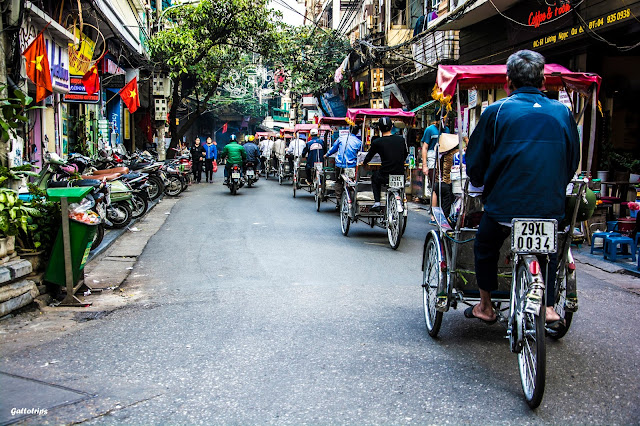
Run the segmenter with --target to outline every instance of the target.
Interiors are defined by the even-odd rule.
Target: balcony
[[[433,32],[421,38],[412,45],[412,55],[416,71],[420,71],[428,65],[435,66],[438,64],[445,62],[457,61],[459,58],[459,32],[454,30],[440,31]]]
[[[272,112],[271,115],[274,121],[280,122],[284,122],[288,123],[289,121],[289,109],[272,108]]]

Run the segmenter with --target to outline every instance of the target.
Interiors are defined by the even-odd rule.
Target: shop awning
[[[419,106],[411,110],[412,113],[416,113],[421,110],[428,107],[436,102],[436,100],[431,100],[427,102],[426,102]]]

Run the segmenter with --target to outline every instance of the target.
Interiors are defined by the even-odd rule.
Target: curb
[[[126,231],[140,219],[144,217],[164,198],[164,194],[163,194],[155,200],[149,203],[149,207],[147,211],[144,215],[139,218],[132,220],[128,226],[123,228],[117,229],[110,229],[106,232],[103,240],[101,244],[95,250],[91,251],[86,263],[87,265],[97,258],[115,243],[119,237],[123,235]]]

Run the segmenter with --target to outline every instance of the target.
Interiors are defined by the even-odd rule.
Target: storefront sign
[[[87,73],[91,65],[91,61],[94,53],[95,42],[84,34],[79,31],[79,29],[74,27],[73,32],[79,44],[79,49],[75,50],[77,45],[69,44],[68,49],[70,74],[74,75],[83,75]]]
[[[544,22],[552,19],[559,16],[563,15],[571,10],[571,5],[568,3],[560,6],[549,6],[545,12],[545,10],[541,11],[531,12],[528,18],[528,25],[537,28]]]
[[[469,108],[475,108],[477,104],[477,90],[473,90],[473,89],[468,91],[468,103]]]
[[[584,34],[586,29],[581,25],[575,25],[575,26],[558,31],[537,39],[533,41],[532,46],[534,48],[538,48],[549,45],[568,40]],[[624,8],[624,9],[616,11],[600,17],[590,20],[587,24],[588,29],[594,30],[609,26],[613,24],[627,20],[633,16],[630,8]]]
[[[45,32],[44,36],[48,60],[50,68],[53,91],[57,93],[68,93],[70,84],[69,80],[70,76],[69,69],[69,60],[67,48],[58,44]],[[23,51],[30,45],[38,34],[40,30],[35,24],[28,19],[24,21],[19,33],[20,50]]]
[[[72,103],[94,104],[100,102],[100,90],[96,91],[93,95],[88,95],[84,86],[82,82],[82,76],[71,76],[70,81],[70,89],[69,93],[63,96],[63,102]]]
[[[105,73],[117,75],[123,75],[125,74],[125,70],[109,58],[105,58],[105,59],[102,63],[103,69],[103,73]]]
[[[572,107],[572,103],[569,95],[566,91],[562,90],[560,91],[559,92],[559,97],[558,99],[560,103],[561,103],[571,110],[573,109]]]

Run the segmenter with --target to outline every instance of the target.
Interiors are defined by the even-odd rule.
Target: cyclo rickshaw
[[[381,197],[381,211],[373,211],[374,198],[372,190],[371,172],[382,166],[378,155],[366,166],[361,166],[362,162],[371,143],[370,135],[371,131],[370,125],[373,120],[377,120],[381,117],[390,117],[393,121],[411,125],[415,118],[415,114],[401,109],[348,109],[346,119],[349,124],[362,126],[363,146],[363,151],[358,154],[358,162],[355,168],[343,169],[341,174],[344,184],[340,205],[341,228],[343,235],[347,236],[352,222],[361,221],[368,224],[372,227],[377,226],[387,229],[389,244],[394,250],[398,248],[406,226],[408,210],[405,190],[408,180],[409,173],[408,164],[405,162],[405,175],[390,175],[388,184],[382,186]]]
[[[506,239],[501,249],[498,265],[498,290],[492,293],[492,300],[498,320],[506,326],[511,351],[517,354],[518,365],[525,398],[531,409],[541,404],[545,384],[546,364],[545,333],[556,340],[564,336],[578,307],[575,264],[570,247],[577,219],[584,222],[592,213],[595,200],[587,187],[588,179],[574,179],[567,189],[567,205],[565,220],[561,223],[549,219],[517,218],[511,222],[511,237]],[[467,180],[463,187],[460,210],[455,212],[453,223],[447,219],[440,206],[431,209],[437,225],[426,236],[423,253],[423,303],[426,326],[429,335],[435,338],[441,326],[443,314],[460,303],[473,307],[480,299],[475,274],[473,243],[483,210],[480,200],[481,189],[473,188]],[[463,129],[460,93],[462,89],[475,89],[504,88],[506,81],[506,66],[501,65],[485,66],[438,66],[436,99],[446,104],[456,97],[457,129]],[[572,72],[558,65],[549,64],[545,66],[546,89],[577,92],[582,98],[582,107],[573,104],[576,121],[581,122],[587,104],[591,101],[591,130],[587,169],[591,169],[597,106],[597,94],[601,80],[598,75]],[[541,268],[549,254],[557,251],[558,255],[554,310],[565,320],[565,327],[558,331],[545,327],[545,271]],[[462,131],[458,134],[459,152],[463,152]],[[441,172],[436,169],[436,177]]]
[[[271,155],[265,159],[265,164],[262,165],[265,173],[265,177],[267,180],[270,173],[276,174],[277,170],[274,165],[272,159]],[[260,131],[255,134],[256,141],[260,142],[261,138],[265,138],[268,144],[270,142],[271,138],[275,137],[277,133],[271,132],[260,132]]]
[[[322,169],[317,171],[317,181],[314,195],[316,206],[316,210],[320,212],[321,203],[325,201],[332,201],[339,207],[339,201],[337,195],[339,193],[338,189],[337,170],[335,164],[335,156],[324,158]],[[324,133],[324,139],[325,153],[332,147],[331,139],[332,133],[329,129],[346,127],[348,128],[349,124],[344,117],[320,117],[319,124],[328,129]]]
[[[294,158],[293,183],[293,196],[295,199],[297,190],[303,189],[310,193],[315,193],[318,180],[318,174],[322,171],[323,163],[321,162],[314,164],[314,169],[313,177],[311,182],[307,181],[306,176],[306,166],[307,158],[300,157]],[[296,124],[294,127],[294,139],[298,138],[301,134],[305,134],[308,142],[311,130],[315,128],[319,130],[319,136],[328,131],[330,132],[331,128],[327,126],[320,126],[316,124]]]
[[[293,176],[293,172],[289,159],[290,154],[286,154],[283,156],[278,156],[278,181],[281,186],[282,182],[286,179],[291,179]],[[294,135],[294,128],[285,128],[280,131],[281,136],[284,140],[286,145],[291,141]]]

